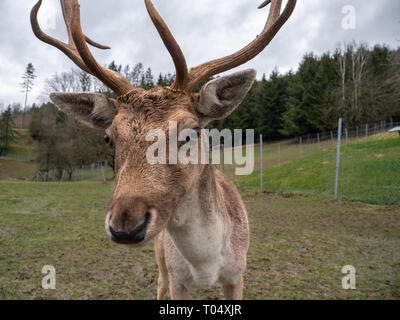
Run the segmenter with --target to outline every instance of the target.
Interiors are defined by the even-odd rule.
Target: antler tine
[[[68,56],[78,67],[95,76],[106,85],[120,96],[126,94],[134,88],[130,82],[119,73],[100,66],[92,55],[87,45],[87,43],[101,49],[109,49],[109,47],[98,44],[83,34],[80,22],[80,10],[78,0],[61,0],[62,9],[67,29],[69,39],[67,44],[49,36],[42,31],[38,22],[37,16],[43,0],[39,0],[33,8],[31,12],[31,23],[34,34],[41,40],[57,48]]]
[[[188,70],[185,58],[178,44],[164,21],[155,8],[151,0],[145,0],[146,7],[151,19],[163,41],[171,56],[175,65],[176,71],[176,78],[173,87],[178,89],[185,86],[187,81]]]
[[[268,0],[265,2],[265,6],[272,2],[268,17],[266,24],[263,31],[264,32],[272,26],[274,22],[278,19],[281,12],[282,2],[282,0]],[[261,9],[264,7],[262,4],[260,9]]]
[[[133,89],[132,85],[127,79],[117,72],[110,70],[99,65],[91,53],[89,49],[84,35],[82,31],[80,17],[80,8],[78,0],[71,0],[72,4],[72,14],[70,22],[71,34],[76,47],[82,59],[95,76],[110,88],[116,92],[119,96],[123,95],[127,93]]]
[[[69,57],[75,64],[86,72],[91,73],[91,72],[87,67],[81,58],[78,52],[74,46],[70,44],[67,44],[49,36],[42,31],[38,22],[38,12],[42,4],[42,0],[39,0],[36,4],[32,9],[30,18],[31,22],[32,29],[36,37],[42,41],[48,44],[57,48]]]
[[[258,9],[261,9],[265,7],[272,2],[270,1],[272,0],[268,0],[264,1],[260,6],[259,4]]]
[[[74,45],[71,32],[71,28],[72,10],[72,5],[71,1],[67,0],[60,0],[64,19],[67,29],[68,34],[69,42],[70,45]],[[85,35],[86,42],[93,46],[103,50],[110,49],[112,49],[108,46],[102,45],[92,40],[88,37]]]
[[[87,43],[94,47],[105,50],[112,49],[108,46],[102,45],[94,41],[87,36],[85,34],[85,39]]]
[[[189,70],[188,81],[184,89],[188,91],[193,91],[198,84],[209,77],[234,68],[239,66],[251,60],[264,50],[267,45],[271,42],[274,37],[289,18],[293,12],[296,5],[297,0],[288,0],[285,8],[281,15],[280,11],[282,4],[282,0],[265,0],[258,8],[263,8],[269,4],[272,3],[267,22],[262,32],[258,37],[245,47],[231,55],[204,63]]]

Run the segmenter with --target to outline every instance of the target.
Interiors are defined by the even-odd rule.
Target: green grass
[[[35,152],[36,142],[31,138],[27,129],[16,129],[17,135],[17,140],[10,144],[9,150],[7,154],[4,158],[8,160],[23,161],[30,161],[35,160],[36,157]]]
[[[28,162],[8,160],[0,159],[0,180],[9,180],[18,179],[23,178],[21,179],[29,180],[33,178],[37,170],[37,165],[32,162]]]
[[[36,157],[35,153],[35,149],[36,143],[29,135],[28,130],[22,129],[16,129],[18,136],[17,141],[10,144],[9,150],[6,156],[0,158],[0,180],[17,179],[24,179],[29,180],[33,178],[37,170],[37,165],[34,161]]]
[[[29,131],[25,129],[16,129],[18,136],[17,140],[10,145],[9,150],[6,156],[0,158],[0,180],[32,180],[35,176],[38,170],[38,165],[35,160],[36,158],[35,148],[37,147],[37,142],[32,139],[29,134]],[[75,169],[72,180],[85,181],[103,181],[103,171],[99,168],[91,168],[91,166],[86,166],[83,170],[80,168]],[[106,174],[106,178],[109,180],[113,180],[113,171],[108,166]],[[51,170],[48,177],[49,181],[53,180],[55,175],[55,171]],[[63,180],[68,181],[68,175],[66,173]]]
[[[352,201],[360,201],[375,204],[400,204],[400,139],[397,134],[388,134],[384,133],[342,145],[339,176],[339,196],[341,200]],[[336,168],[336,161],[337,149],[331,145],[325,145],[319,152],[308,147],[308,154],[301,157],[295,156],[297,147],[292,145],[285,148],[288,159],[291,155],[293,160],[278,164],[271,159],[275,154],[270,155],[270,149],[268,145],[263,152],[263,186],[266,191],[285,192],[310,193],[327,198],[333,198]],[[259,161],[259,152],[255,152],[256,171],[250,176],[234,176],[233,172],[234,166],[226,166],[226,173],[236,184],[243,193],[250,194],[256,192],[260,189],[260,173],[257,169]],[[256,151],[260,148],[256,147]]]
[[[375,204],[400,204],[400,139],[398,134],[381,133],[370,137],[357,140],[350,140],[348,144],[343,141],[339,179],[339,199],[347,201],[360,201]],[[296,140],[287,140],[276,143],[267,143],[263,145],[263,186],[265,190],[275,192],[311,193],[324,198],[333,198],[334,190],[336,160],[336,148],[330,139],[319,144],[303,142],[301,152]],[[0,180],[24,179],[29,180],[33,178],[37,170],[37,164],[31,160],[35,158],[35,142],[30,138],[27,130],[19,130],[19,140],[11,146],[10,153],[4,158],[0,158]],[[260,190],[259,173],[260,152],[258,144],[254,149],[255,171],[251,176],[234,176],[235,165],[225,165],[225,173],[236,184],[243,194],[252,194]],[[79,170],[75,171],[73,180],[102,181],[102,171],[98,169],[92,170]],[[112,172],[108,169],[107,178],[112,179]]]
[[[400,206],[384,206],[355,203],[336,202],[313,197],[285,194],[258,194],[244,198],[249,213],[251,241],[245,278],[244,299],[400,299]],[[156,295],[157,269],[152,244],[139,249],[132,249],[114,244],[108,238],[103,230],[105,204],[111,194],[112,185],[91,182],[67,183],[0,182],[0,299],[154,299]],[[348,290],[341,289],[341,267],[350,264],[357,268],[357,290]],[[41,270],[44,265],[52,265],[56,268],[57,290],[45,290],[41,288]],[[222,295],[220,287],[198,291],[197,298],[220,299]]]

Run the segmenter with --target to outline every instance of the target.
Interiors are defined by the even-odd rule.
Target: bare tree
[[[131,73],[129,78],[130,82],[135,86],[133,87],[137,87],[137,88],[141,86],[141,81],[144,74],[144,69],[143,64],[139,62],[139,63],[135,65]]]
[[[354,100],[354,107],[355,113],[354,111],[355,119],[356,123],[360,123],[361,114],[360,105],[359,103],[361,94],[362,87],[362,83],[366,73],[368,57],[368,50],[365,44],[361,44],[358,48],[354,43],[349,46],[349,51],[351,55],[352,71],[353,90]]]

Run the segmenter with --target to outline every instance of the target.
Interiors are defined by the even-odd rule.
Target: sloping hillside
[[[29,135],[28,131],[19,129],[18,132],[18,137],[17,141],[11,144],[9,152],[6,156],[0,158],[0,180],[17,179],[32,179],[37,169],[37,166],[35,162],[35,152],[34,152],[36,143]]]
[[[400,204],[400,137],[395,133],[391,134],[383,133],[353,142],[343,146],[341,150],[341,158],[339,180],[339,195],[342,200],[359,201],[378,204]],[[336,148],[331,147],[323,151],[312,154],[308,156],[279,165],[267,167],[263,170],[264,189],[270,191],[311,193],[333,198],[336,163]],[[259,189],[259,171],[255,171],[251,176],[236,177],[236,182],[243,191],[255,191]]]

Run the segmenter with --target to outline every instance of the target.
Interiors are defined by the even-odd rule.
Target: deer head
[[[32,8],[31,21],[33,31],[39,39],[59,49],[65,54],[80,68],[96,77],[117,94],[118,99],[110,99],[99,93],[55,93],[49,96],[58,108],[91,128],[106,130],[105,141],[115,147],[115,162],[116,176],[113,195],[108,204],[105,223],[107,232],[113,240],[120,243],[135,244],[142,243],[152,238],[165,228],[179,202],[205,169],[205,165],[182,164],[150,165],[146,159],[146,150],[152,143],[147,141],[146,136],[149,131],[156,128],[165,131],[168,140],[168,124],[172,121],[177,123],[178,130],[193,129],[197,131],[212,120],[226,118],[240,104],[254,81],[256,74],[254,70],[247,70],[213,80],[204,85],[199,93],[195,95],[194,90],[198,84],[210,77],[244,64],[259,54],[271,41],[293,12],[297,0],[288,0],[285,9],[281,12],[282,0],[267,0],[259,8],[272,4],[265,27],[255,40],[242,49],[231,55],[204,63],[188,70],[183,53],[167,26],[154,7],[151,0],[145,0],[148,12],[164,43],[172,57],[176,70],[176,78],[170,88],[159,87],[148,90],[134,88],[130,82],[119,73],[100,66],[89,50],[88,44],[101,49],[110,49],[91,40],[83,34],[80,19],[80,9],[78,0],[61,0],[61,3],[69,39],[68,43],[63,43],[43,33],[36,18],[42,2],[41,0]],[[192,139],[202,139],[201,135]]]

